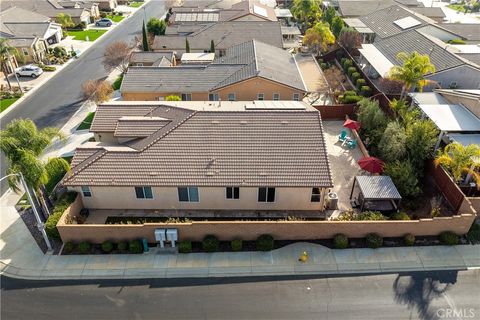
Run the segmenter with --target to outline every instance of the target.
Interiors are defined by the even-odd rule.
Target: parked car
[[[113,21],[107,18],[103,18],[101,19],[96,21],[95,24],[97,26],[106,27],[110,27],[113,23]]]
[[[16,75],[20,77],[22,76],[35,78],[39,76],[43,73],[43,71],[40,67],[33,65],[27,65],[25,66],[20,67],[16,69],[15,68]]]

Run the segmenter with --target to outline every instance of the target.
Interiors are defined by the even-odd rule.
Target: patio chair
[[[346,130],[342,130],[339,136],[338,137],[338,141],[343,142],[345,142],[347,138],[347,132]]]
[[[357,145],[357,141],[354,139],[347,141],[347,147],[351,149],[355,149]]]

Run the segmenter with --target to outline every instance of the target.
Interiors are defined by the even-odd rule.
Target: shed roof
[[[478,118],[466,108],[464,106],[456,104],[444,104],[424,105],[420,104],[419,107],[436,125],[441,131],[454,132],[463,132],[465,131],[480,132],[480,119]]]
[[[448,136],[450,139],[463,145],[466,146],[473,144],[480,145],[480,134],[469,134],[453,133],[449,133]]]
[[[370,64],[377,72],[377,73],[383,77],[385,77],[393,66],[393,63],[380,51],[372,44],[363,44],[361,49],[359,49],[360,52]]]
[[[362,194],[365,200],[379,200],[400,199],[402,198],[391,178],[388,176],[356,176],[355,178]]]

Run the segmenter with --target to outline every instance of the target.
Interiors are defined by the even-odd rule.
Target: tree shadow
[[[425,272],[410,274],[399,274],[393,283],[394,299],[396,303],[406,305],[408,309],[416,311],[420,319],[429,320],[439,319],[436,313],[436,310],[433,310],[429,307],[434,300],[439,298],[451,288],[457,281],[458,271],[440,271],[436,272]]]

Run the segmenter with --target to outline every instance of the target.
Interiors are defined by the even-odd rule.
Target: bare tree
[[[352,49],[360,47],[362,42],[362,38],[359,32],[353,28],[343,28],[340,33],[340,35],[338,41],[340,44],[350,52]]]
[[[129,58],[132,51],[132,47],[126,42],[122,41],[116,41],[109,45],[105,50],[103,64],[106,70],[110,72],[115,69],[119,70],[120,72],[125,73],[128,67]]]
[[[88,80],[82,84],[82,92],[85,98],[89,100],[93,101],[97,104],[107,101],[110,99],[113,93],[113,89],[110,83],[106,81],[98,80]]]

